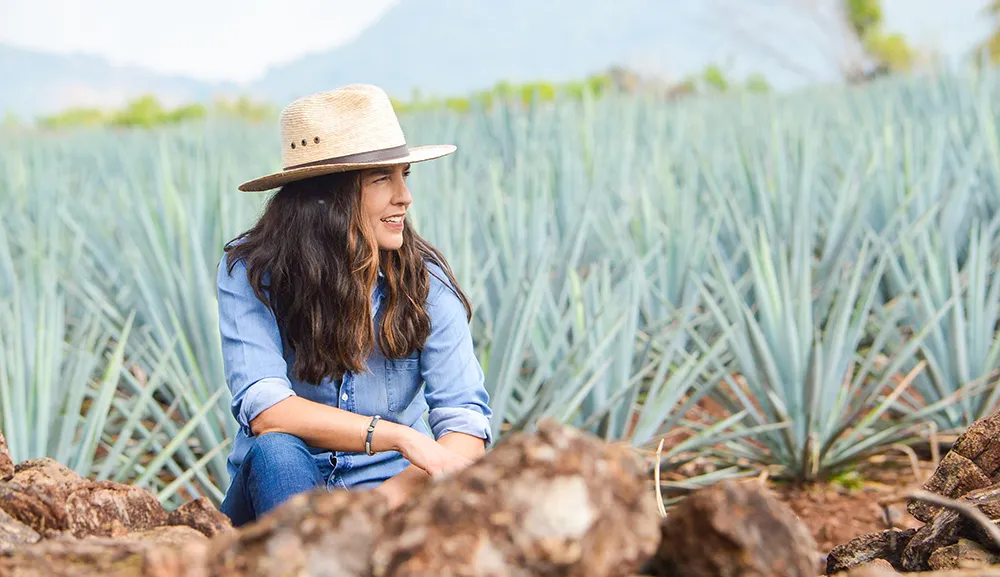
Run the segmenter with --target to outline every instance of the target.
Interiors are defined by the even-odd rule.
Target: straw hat
[[[292,181],[336,172],[425,161],[451,154],[457,148],[452,145],[407,146],[401,127],[386,93],[378,87],[364,84],[353,84],[333,90],[302,97],[292,102],[281,111],[280,118],[283,170],[245,182],[238,187],[242,192],[257,192],[270,190]]]

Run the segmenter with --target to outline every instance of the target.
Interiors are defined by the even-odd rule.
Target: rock
[[[162,525],[167,521],[167,514],[155,496],[141,488],[109,481],[100,481],[77,486],[67,497],[66,506],[70,516],[71,524],[70,529],[77,538],[86,535],[111,535],[116,522],[131,531],[149,529]]]
[[[473,465],[450,478],[430,483],[407,507],[390,516],[376,542],[372,559],[375,577],[457,575],[496,576],[500,575],[621,576],[634,574],[656,550],[660,520],[655,503],[654,487],[633,451],[623,446],[611,445],[580,431],[543,419],[534,434],[514,434]]]
[[[936,570],[983,567],[993,564],[1000,563],[1000,556],[992,553],[978,543],[967,539],[960,539],[955,544],[936,549],[931,555],[928,562],[930,568]]]
[[[902,569],[901,557],[904,548],[917,531],[917,529],[900,530],[896,529],[891,529],[857,537],[849,542],[833,548],[827,556],[826,574],[831,574],[860,566],[878,560],[885,561],[891,568]]]
[[[989,486],[1000,481],[1000,411],[972,423],[963,434],[958,437],[928,481],[924,484],[923,489],[950,498],[957,498],[971,491]],[[913,516],[926,523],[932,519],[934,514],[940,507],[916,501],[910,501],[907,508]]]
[[[869,568],[857,568],[847,572],[843,572],[835,574],[838,577],[926,577],[1000,577],[1000,567],[991,568],[969,569],[956,569],[940,571],[923,572],[915,573],[900,573],[895,571],[882,568]]]
[[[877,559],[852,568],[848,573],[838,573],[838,575],[846,575],[846,577],[896,577],[900,575],[889,562],[883,559]]]
[[[938,549],[956,544],[960,538],[965,538],[992,545],[992,541],[979,524],[953,509],[943,509],[930,522],[920,528],[904,549],[901,566],[908,571],[924,570],[930,567],[929,562],[931,555]],[[990,518],[996,520],[1000,515],[1000,484],[969,492],[957,499],[957,501],[975,506]]]
[[[138,487],[107,481],[85,482],[41,482],[31,486],[20,485],[13,482],[0,483],[0,506],[13,517],[32,528],[44,537],[48,538],[67,532],[78,538],[91,535],[108,536],[120,535],[130,531],[149,529],[164,524],[167,519],[167,513],[152,494]],[[36,475],[36,480],[47,478]]]
[[[819,553],[815,542],[807,528],[793,513],[790,508],[756,482],[723,481],[708,488],[697,491],[676,505],[662,526],[662,539],[654,564],[656,574],[664,576],[705,577],[724,575],[758,576],[773,575],[813,577],[819,574]]]
[[[13,477],[9,479],[10,483],[26,486],[56,485],[84,483],[88,481],[72,470],[51,458],[46,458],[33,459],[25,461],[16,465]]]
[[[894,568],[892,564],[888,561],[884,559],[876,559],[867,563],[866,563],[859,567],[865,569],[877,569],[890,570],[896,573]]]
[[[170,525],[183,525],[196,529],[209,538],[219,534],[232,531],[233,527],[230,518],[225,515],[215,508],[207,498],[201,497],[182,505],[168,515],[166,523]]]
[[[14,474],[15,470],[3,432],[0,429],[0,481],[5,480]]]
[[[942,510],[929,523],[918,529],[904,548],[901,558],[901,565],[904,571],[921,571],[929,568],[928,562],[931,554],[939,548],[951,545],[958,541],[962,525],[960,514],[952,510]]]
[[[951,451],[956,453],[974,462],[979,469],[988,477],[992,478],[1000,469],[1000,426],[1000,411],[974,422],[967,429],[955,442]]]
[[[995,519],[1000,518],[1000,481],[990,486],[968,492],[958,499],[973,505],[978,508],[991,519]]]
[[[160,546],[153,542],[140,540],[135,541],[95,537],[79,540],[66,536],[62,536],[0,555],[0,577],[208,577],[204,570],[203,548]]]
[[[996,522],[1000,517],[1000,482],[989,487],[972,491],[962,496],[959,501],[974,505],[990,519]],[[981,525],[963,517],[961,534],[982,544],[989,544],[993,541]]]
[[[191,527],[180,525],[173,526],[167,525],[141,531],[134,531],[116,538],[121,542],[144,542],[151,545],[160,546],[189,551],[198,550],[203,550],[207,547],[209,540],[203,533]],[[88,537],[88,539],[103,539],[100,537]]]
[[[54,496],[43,487],[23,486],[11,483],[0,483],[0,507],[13,518],[31,528],[45,538],[53,538],[69,530],[70,525],[64,502],[59,495]]]
[[[923,485],[923,489],[949,498],[956,498],[970,491],[990,486],[992,482],[972,460],[958,453],[953,448],[941,461],[929,480]],[[906,507],[912,516],[927,524],[942,507],[915,500],[909,500]]]
[[[382,497],[372,492],[355,493],[344,491],[328,492],[323,488],[293,497],[255,522],[219,535],[210,541],[206,571],[213,577],[260,577],[294,575],[307,575],[317,577],[366,577],[371,575],[371,552],[381,520],[388,511],[388,505]]]
[[[15,519],[1,509],[0,512],[0,553],[13,550],[23,546],[33,544],[41,539],[40,535],[35,531],[26,525]]]

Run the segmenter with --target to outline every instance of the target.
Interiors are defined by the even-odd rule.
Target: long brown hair
[[[301,381],[317,384],[324,378],[338,379],[347,371],[364,372],[366,360],[376,343],[387,358],[401,358],[421,349],[430,332],[430,319],[425,307],[430,285],[428,262],[438,266],[448,278],[440,280],[457,295],[465,307],[467,320],[471,319],[471,307],[442,254],[413,230],[408,221],[401,248],[393,251],[379,250],[369,223],[362,210],[360,172],[352,171],[309,178],[286,184],[268,201],[264,212],[254,226],[226,245],[230,274],[236,261],[244,260],[249,281],[257,297],[274,312],[285,344],[296,353],[291,375]],[[384,276],[383,311],[379,332],[375,335],[370,296],[381,269]]]

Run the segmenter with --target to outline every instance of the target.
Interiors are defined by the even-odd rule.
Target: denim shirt
[[[256,296],[247,278],[245,262],[236,262],[231,275],[227,272],[228,254],[223,254],[218,267],[217,285],[220,332],[226,380],[232,394],[231,411],[239,426],[228,460],[228,472],[233,479],[254,438],[249,423],[264,410],[293,395],[363,415],[379,415],[384,419],[409,426],[436,439],[451,431],[465,433],[492,442],[490,421],[492,417],[482,369],[476,357],[463,305],[451,289],[441,269],[428,263],[430,287],[426,305],[432,329],[422,349],[403,359],[387,359],[376,345],[367,360],[368,371],[356,374],[348,371],[342,379],[324,379],[319,385],[295,380],[290,373],[295,354],[283,344],[274,314]],[[369,489],[400,472],[410,464],[399,452],[383,452],[370,456],[363,452],[332,452],[318,448],[311,449],[321,471],[331,471],[326,483],[329,489]],[[378,327],[384,280],[381,276],[372,294],[373,323]]]

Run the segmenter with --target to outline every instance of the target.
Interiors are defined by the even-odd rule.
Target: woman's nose
[[[403,204],[407,205],[411,204],[413,199],[408,187],[404,181],[398,188],[394,198],[395,204]]]

